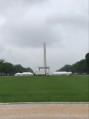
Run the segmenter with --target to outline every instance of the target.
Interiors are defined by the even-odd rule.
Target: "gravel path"
[[[89,104],[1,104],[0,107],[0,119],[89,119]]]

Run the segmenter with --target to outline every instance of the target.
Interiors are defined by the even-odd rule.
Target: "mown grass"
[[[12,76],[14,77],[0,77],[0,102],[89,102],[89,89],[88,85],[89,80],[88,76],[45,76],[32,76],[24,77],[26,76],[20,77],[16,77]]]

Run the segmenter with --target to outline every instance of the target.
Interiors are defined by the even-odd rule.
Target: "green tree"
[[[0,59],[0,64],[4,63],[4,60],[2,59]]]
[[[25,70],[24,69],[19,63],[18,65],[14,65],[14,73],[18,73],[17,72],[21,73]]]
[[[87,72],[89,75],[89,53],[87,53],[85,57],[86,58],[87,66]]]
[[[33,71],[30,67],[26,68],[25,68],[19,64],[15,65],[12,64],[8,62],[4,62],[6,61],[2,59],[0,59],[0,75],[14,75],[16,73],[28,72],[32,72],[33,74]]]
[[[59,70],[60,71],[65,71],[70,72],[71,70],[71,65],[65,65],[64,67]]]
[[[74,73],[80,73],[78,74],[87,73],[87,64],[85,59],[82,60],[77,62],[71,65],[66,65],[59,70],[57,71],[68,71],[66,72],[70,71]]]
[[[11,63],[5,62],[3,63],[2,64],[2,73],[5,75],[12,75],[13,73],[12,74],[13,70],[13,65]]]

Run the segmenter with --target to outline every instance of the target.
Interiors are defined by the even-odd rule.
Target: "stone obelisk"
[[[44,41],[44,65],[45,75],[47,72],[47,66],[46,53],[46,45]]]

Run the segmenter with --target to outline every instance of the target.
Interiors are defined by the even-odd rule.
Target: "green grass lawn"
[[[89,80],[88,76],[30,76],[26,77],[25,76],[21,77],[0,77],[0,102],[89,102],[89,92],[88,88]]]

